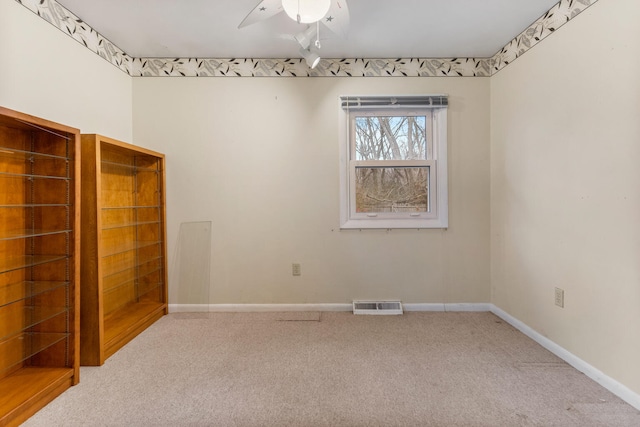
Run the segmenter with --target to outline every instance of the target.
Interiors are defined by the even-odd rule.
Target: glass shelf
[[[132,242],[126,241],[116,247],[111,249],[112,250],[108,253],[101,256],[105,258],[124,253],[135,250],[138,250],[147,247],[158,245],[162,242],[158,241],[142,241]]]
[[[143,274],[136,274],[135,277],[128,276],[123,280],[118,281],[114,284],[106,284],[109,282],[119,278],[116,277],[118,273],[107,276],[113,280],[109,280],[107,277],[103,278],[103,282],[104,286],[103,290],[106,294],[128,285],[132,286],[136,284],[136,280],[139,282],[146,277],[158,273],[162,271],[162,267],[158,267],[153,270],[148,271]],[[158,284],[158,286],[163,283],[161,280]],[[126,271],[120,272],[120,274],[128,272]],[[130,269],[133,273],[134,268]]]
[[[44,236],[58,234],[69,233],[73,230],[28,230],[25,229],[21,230],[12,230],[0,231],[0,241],[5,240],[20,239],[34,237]]]
[[[0,307],[7,305],[55,290],[61,287],[68,286],[71,282],[61,281],[23,281],[7,285],[3,288],[0,289]]]
[[[63,307],[38,306],[34,307],[30,306],[18,307],[16,311],[7,305],[0,309],[0,342],[13,335],[67,312],[69,308]],[[22,321],[16,324],[16,314],[22,311]],[[14,329],[10,329],[8,325],[14,323]]]
[[[27,160],[31,161],[35,159],[53,159],[66,161],[70,160],[67,157],[48,154],[37,152],[27,151],[10,148],[2,147],[0,145],[0,157],[21,160]]]
[[[71,181],[72,178],[64,176],[41,175],[37,174],[16,173],[10,172],[6,172],[0,171],[0,177],[22,177],[30,179],[47,179],[60,180]]]
[[[72,205],[67,203],[63,204],[42,204],[34,203],[32,204],[18,204],[0,205],[0,208],[29,208],[50,207],[69,207]]]
[[[70,161],[64,157],[18,150],[0,149],[0,173],[6,175],[18,176],[41,177],[63,179],[68,179],[70,176]]]
[[[5,367],[4,373],[10,370],[14,367],[33,356],[62,341],[68,338],[70,334],[64,333],[31,333],[25,332],[0,343],[0,354],[3,354],[4,359],[4,363],[1,365]],[[4,372],[0,371],[0,375]]]
[[[105,226],[102,227],[102,230],[108,230],[122,228],[133,227],[145,225],[160,224],[160,222],[158,221],[142,221],[138,222],[131,222],[116,224],[112,224]]]
[[[105,286],[103,290],[104,294],[107,295],[127,286],[130,287],[135,287],[136,285],[136,280],[135,278],[131,278],[127,280],[126,281],[120,282],[114,285],[109,286]]]
[[[162,264],[159,264],[159,265],[148,268],[139,267],[138,275],[141,279],[142,278],[153,275],[153,274],[160,273],[163,271]],[[158,258],[159,261],[162,258]]]
[[[154,292],[158,292],[162,287],[163,286],[163,282],[162,281],[158,281],[152,284],[146,284],[142,286],[139,286],[138,295],[138,299],[140,300],[144,300],[146,295],[147,296]]]
[[[0,274],[20,269],[44,264],[66,259],[68,255],[25,255],[9,258],[4,258],[0,259]]]
[[[72,196],[70,189],[72,186],[72,179],[68,178],[30,176],[22,174],[8,174],[0,173],[0,188],[4,188],[11,191],[3,191],[0,195],[0,205],[7,205],[69,204]]]
[[[162,268],[162,256],[158,256],[150,258],[143,260],[139,260],[133,265],[130,264],[130,260],[124,261],[118,265],[116,264],[113,268],[117,271],[112,271],[107,274],[103,276],[103,280],[110,280],[114,276],[138,269],[150,268],[145,266],[155,263],[160,266],[157,267],[151,266],[151,270],[160,269]]]
[[[135,273],[139,277],[143,277],[162,270],[162,262],[161,264],[162,257],[158,256],[136,264],[137,265],[127,266],[118,270],[103,276],[103,280],[107,281],[111,281],[116,280],[118,275],[126,275],[127,273],[131,274]]]
[[[109,167],[113,167],[125,169],[133,171],[138,171],[158,173],[162,170],[156,168],[148,167],[137,165],[119,163],[105,160],[101,160],[101,164]],[[156,159],[152,159],[152,161],[157,161]]]
[[[135,209],[156,208],[160,208],[160,206],[158,205],[138,205],[136,206],[104,206],[103,205],[102,210],[106,210],[125,209]]]

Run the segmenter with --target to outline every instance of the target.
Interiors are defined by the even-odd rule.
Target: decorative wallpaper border
[[[302,58],[275,59],[201,58],[133,58],[112,43],[71,12],[54,0],[15,0],[124,72],[133,77],[338,77],[489,77],[505,67],[597,1],[593,0],[561,0],[491,58],[410,58],[388,59],[323,59],[315,69],[309,69]]]
[[[491,58],[492,70],[491,75],[496,73],[515,60],[534,46],[568,22],[590,6],[599,0],[561,0],[542,16],[521,33],[499,51]]]
[[[97,32],[85,22],[68,10],[54,0],[15,0],[19,3],[62,31],[66,34],[120,69],[131,76],[131,65],[133,58],[119,48]]]
[[[137,58],[133,60],[132,76],[166,76],[201,77],[210,76],[221,77],[225,76],[242,77],[384,77],[429,77],[442,76],[465,77],[490,77],[491,68],[490,59],[458,58],[435,59],[420,58],[398,59],[322,59],[316,69],[310,69],[302,58],[278,59],[218,59],[176,58]]]

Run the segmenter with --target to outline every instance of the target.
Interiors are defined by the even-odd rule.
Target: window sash
[[[350,159],[354,160],[357,158],[356,149],[356,119],[359,117],[425,117],[426,159],[437,159],[433,141],[434,118],[432,112],[423,109],[415,111],[410,111],[406,110],[402,111],[385,110],[369,111],[358,110],[349,112],[349,145]]]
[[[437,160],[409,160],[401,161],[397,160],[381,161],[358,161],[352,160],[349,164],[349,219],[369,219],[373,220],[378,219],[430,219],[437,218],[438,209],[437,204]],[[427,189],[427,202],[428,210],[424,212],[356,212],[356,168],[410,168],[413,167],[428,167]]]

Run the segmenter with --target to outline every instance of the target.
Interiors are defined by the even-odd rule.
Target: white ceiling
[[[298,45],[290,36],[306,28],[290,19],[283,13],[239,30],[238,25],[261,0],[57,0],[64,6],[132,57],[265,58],[299,57]],[[348,0],[350,15],[350,27],[347,39],[343,39],[321,30],[322,44],[322,56],[326,58],[490,57],[552,7],[559,0]]]

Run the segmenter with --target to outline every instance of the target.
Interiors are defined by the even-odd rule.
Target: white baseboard
[[[492,305],[487,303],[407,303],[403,305],[403,309],[407,312],[480,312],[491,311]]]
[[[454,304],[445,304],[445,311],[452,312],[487,312],[491,311],[492,304],[486,303],[464,303]]]
[[[324,311],[352,311],[352,304],[330,303],[324,303],[320,304],[169,304],[169,312],[261,312]],[[474,312],[491,311],[492,305],[487,303],[462,303],[458,304],[440,303],[417,303],[413,304],[410,303],[402,305],[405,312]]]
[[[593,380],[640,411],[640,395],[576,356],[557,344],[534,330],[522,322],[491,303],[491,309],[490,311],[554,354],[579,371],[583,373]]]
[[[169,312],[262,312],[295,312],[318,311],[352,311],[352,304],[169,304]]]
[[[168,309],[169,313],[186,312],[209,312],[209,304],[168,304]]]

